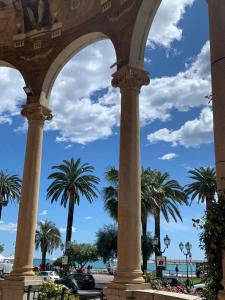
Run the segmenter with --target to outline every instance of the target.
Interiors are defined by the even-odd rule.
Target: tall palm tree
[[[56,201],[60,198],[62,206],[66,207],[66,206],[69,201],[68,212],[67,224],[66,239],[66,245],[71,242],[73,221],[74,211],[74,207],[76,203],[79,207],[80,201],[80,196],[84,196],[88,201],[89,203],[93,203],[93,199],[97,197],[97,191],[98,193],[97,185],[99,182],[99,178],[91,174],[94,172],[94,167],[86,163],[81,165],[81,159],[74,160],[73,158],[70,160],[63,160],[63,164],[57,166],[53,166],[52,169],[57,171],[49,175],[48,179],[52,179],[53,181],[50,185],[47,190],[47,198],[51,198],[52,203]]]
[[[187,171],[190,175],[189,177],[193,182],[187,185],[185,189],[187,195],[191,195],[191,204],[195,198],[198,198],[198,202],[206,203],[206,211],[208,211],[210,205],[214,200],[215,202],[215,195],[217,190],[216,187],[216,173],[215,168],[207,167],[199,167],[201,168],[196,168],[192,170]]]
[[[42,270],[45,270],[46,264],[46,257],[47,253],[52,254],[53,250],[54,250],[62,246],[61,235],[59,230],[52,221],[47,221],[47,220],[43,222],[39,221],[38,224],[38,229],[36,230],[35,241],[35,246],[37,251],[40,247],[40,249],[42,253]]]
[[[6,172],[3,172],[1,169],[0,174],[0,221],[2,216],[2,211],[3,207],[8,205],[9,201],[14,202],[19,202],[19,199],[21,191],[21,181],[17,175],[11,175]]]
[[[161,213],[162,213],[167,223],[170,221],[170,215],[175,222],[179,221],[178,220],[182,221],[182,219],[178,206],[179,205],[187,204],[187,198],[185,193],[183,189],[176,180],[171,180],[168,172],[163,173],[159,171],[155,170],[153,171],[154,177],[152,181],[152,191],[154,200],[156,204],[154,205],[153,212],[155,224],[155,235],[158,239],[158,247],[154,249],[156,257],[161,255],[160,248],[161,250],[160,236],[161,238],[160,229]],[[157,276],[161,278],[162,271],[161,269],[157,268]]]

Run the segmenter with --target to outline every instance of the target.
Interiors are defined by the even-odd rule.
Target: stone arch
[[[15,66],[14,66],[8,62],[6,61],[0,60],[0,67],[7,67],[14,68],[15,70]]]
[[[95,42],[100,40],[109,39],[106,35],[100,32],[93,32],[95,33],[90,33],[82,36],[71,43],[65,48],[60,52],[60,53],[55,59],[51,65],[45,77],[42,88],[40,99],[40,103],[46,106],[50,105],[49,104],[49,97],[54,83],[58,75],[67,62],[76,54],[83,49],[91,44],[95,43]]]
[[[161,0],[143,0],[142,4],[139,10],[134,28],[132,38],[130,52],[130,59],[129,61],[131,66],[139,68],[143,68],[144,60],[144,53],[150,28],[158,8],[161,2]]]

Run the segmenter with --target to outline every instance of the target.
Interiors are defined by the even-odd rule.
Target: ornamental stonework
[[[34,120],[39,121],[37,120],[42,121],[51,120],[52,118],[52,114],[50,109],[40,104],[36,103],[31,103],[33,104],[28,104],[23,106],[21,113],[24,116],[30,121]]]
[[[118,87],[121,89],[136,89],[140,90],[143,85],[147,85],[151,82],[149,78],[148,73],[143,70],[139,69],[129,66],[124,66],[126,67],[122,67],[119,71],[114,74],[113,73],[112,86],[114,87]]]

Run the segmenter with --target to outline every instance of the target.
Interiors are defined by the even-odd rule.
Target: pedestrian
[[[179,270],[178,265],[176,265],[175,271],[176,273],[177,278],[178,276]]]

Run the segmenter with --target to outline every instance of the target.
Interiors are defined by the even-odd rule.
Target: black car
[[[94,289],[95,285],[95,281],[93,276],[89,274],[79,273],[73,273],[68,276],[68,278],[75,279],[78,285],[78,288],[81,289]]]
[[[70,289],[73,293],[73,294],[77,294],[78,292],[78,284],[74,278],[66,277],[61,279],[55,280],[55,283],[64,285],[65,286]]]

